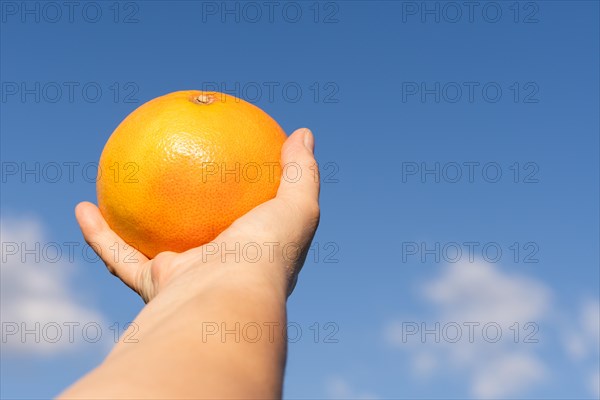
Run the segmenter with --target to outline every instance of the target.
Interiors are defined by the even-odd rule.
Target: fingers
[[[110,272],[118,277],[127,285],[136,291],[135,285],[136,277],[141,267],[148,259],[133,247],[124,242],[115,232],[111,230],[98,209],[94,204],[87,202],[82,202],[77,205],[75,209],[76,217],[86,241],[104,262]]]
[[[318,216],[318,203],[320,184],[318,166],[314,157],[314,137],[309,129],[302,128],[295,131],[287,140],[284,144],[282,150],[282,164],[283,170],[282,177],[278,191],[277,198],[281,199],[293,205],[302,212],[313,217]]]

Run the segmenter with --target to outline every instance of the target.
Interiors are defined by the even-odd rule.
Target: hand
[[[96,206],[88,202],[79,203],[75,211],[77,219],[85,239],[105,263],[109,271],[140,295],[146,303],[156,296],[175,287],[179,288],[178,292],[186,291],[209,287],[216,279],[240,277],[251,279],[285,296],[291,294],[319,221],[319,182],[317,166],[313,155],[314,137],[308,129],[303,128],[294,132],[283,145],[281,158],[282,164],[295,163],[301,167],[302,174],[299,180],[293,182],[282,179],[276,197],[258,206],[237,220],[211,243],[180,253],[166,251],[159,254],[153,259],[149,259],[126,243],[109,227]],[[258,262],[232,262],[232,255],[222,254],[221,249],[236,249],[236,242],[241,249],[247,243],[261,246],[261,256]],[[284,247],[295,251],[283,251]],[[128,257],[118,257],[119,253]],[[115,251],[117,244],[119,252]]]

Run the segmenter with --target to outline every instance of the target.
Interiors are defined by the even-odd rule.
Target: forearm
[[[214,240],[223,249],[239,248],[241,244],[264,247],[257,251],[259,263],[227,262],[229,250],[220,255],[205,245],[181,253],[163,252],[151,259],[136,251],[132,262],[108,256],[116,243],[123,250],[131,247],[111,229],[95,205],[84,202],[77,206],[76,215],[86,241],[95,248],[110,271],[149,302],[136,319],[138,343],[118,343],[103,364],[64,393],[62,397],[113,398],[280,398],[287,341],[283,334],[286,324],[285,302],[301,268],[319,221],[319,180],[315,179],[314,138],[308,129],[299,129],[286,140],[281,153],[281,165],[294,164],[304,171],[296,181],[281,179],[276,196],[254,208],[238,219]],[[295,255],[284,250],[297,249]]]
[[[252,270],[237,267],[222,274],[211,274],[190,282],[184,281],[160,294],[145,307],[134,322],[139,331],[136,335],[137,343],[119,343],[107,358],[103,364],[63,394],[63,397],[122,398],[280,398],[285,360],[286,342],[282,331],[286,324],[285,291],[279,284]]]

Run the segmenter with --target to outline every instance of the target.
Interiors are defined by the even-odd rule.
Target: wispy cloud
[[[600,398],[600,300],[587,299],[582,304],[578,312],[574,313],[574,319],[567,322],[563,335],[563,345],[566,352],[569,357],[575,364],[590,371],[585,374],[586,384],[590,394],[596,398]]]
[[[480,362],[481,369],[473,372],[472,393],[479,398],[505,398],[511,396],[517,395],[535,383],[542,382],[546,374],[546,367],[535,355],[518,352],[513,352],[505,355],[497,354],[488,362]]]
[[[329,398],[334,399],[342,399],[347,400],[351,399],[362,400],[374,400],[378,397],[371,393],[360,391],[350,385],[348,381],[342,377],[336,376],[328,379],[327,384],[327,391]]]
[[[427,284],[423,289],[423,296],[431,303],[439,307],[442,318],[482,321],[493,321],[501,325],[511,324],[517,321],[521,322],[534,321],[545,315],[550,304],[550,290],[536,280],[520,275],[511,275],[500,270],[496,265],[483,262],[461,263],[449,264],[439,278]]]
[[[590,393],[596,398],[600,398],[600,369],[596,369],[598,370],[593,370],[589,373],[588,378],[588,384]]]
[[[94,340],[96,336],[96,326],[105,326],[103,316],[96,310],[84,305],[76,297],[70,285],[70,278],[76,271],[76,266],[63,260],[54,263],[41,252],[45,244],[49,243],[42,222],[35,217],[13,218],[3,215],[0,225],[0,236],[2,241],[1,286],[1,298],[0,307],[2,327],[2,345],[4,351],[49,354],[74,348],[82,339],[81,335]],[[82,327],[91,322],[88,332],[82,332]]]
[[[439,276],[422,287],[420,293],[423,300],[435,309],[434,315],[419,321],[393,321],[386,327],[385,336],[390,345],[407,350],[411,356],[412,369],[419,378],[428,379],[442,372],[457,371],[466,377],[471,395],[476,398],[501,398],[522,395],[548,377],[548,369],[538,354],[536,347],[536,329],[547,319],[552,301],[552,292],[543,284],[525,276],[503,272],[498,266],[482,262],[470,263],[458,263],[447,265]]]

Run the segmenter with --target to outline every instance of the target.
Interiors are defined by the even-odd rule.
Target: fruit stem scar
[[[213,103],[215,100],[214,96],[206,94],[201,94],[193,97],[193,101],[198,104],[208,105]]]

